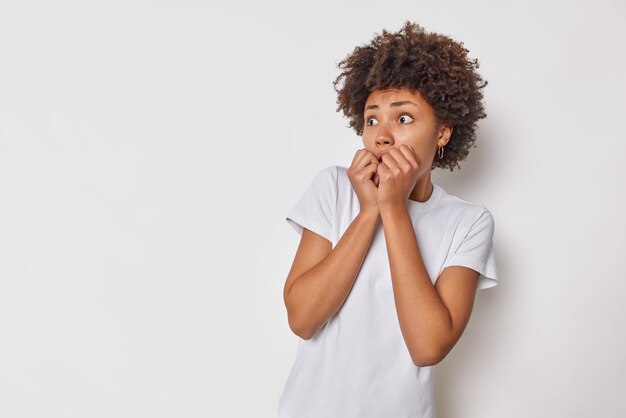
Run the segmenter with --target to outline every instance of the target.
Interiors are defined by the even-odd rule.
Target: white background
[[[624,281],[626,237],[624,180],[626,64],[626,8],[621,1],[534,2],[438,1],[261,2],[127,1],[0,1],[0,417],[275,417],[278,399],[295,356],[298,338],[289,329],[281,292],[299,239],[283,218],[319,170],[330,164],[347,166],[362,143],[336,109],[332,81],[338,73],[336,63],[384,28],[396,32],[407,19],[464,42],[489,83],[484,91],[488,118],[481,121],[477,144],[459,171],[433,171],[433,181],[454,195],[488,206],[496,221],[495,242],[500,285],[478,293],[473,316],[460,342],[437,367],[437,418],[622,417],[626,414]]]

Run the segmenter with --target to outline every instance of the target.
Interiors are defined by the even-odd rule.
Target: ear
[[[439,129],[439,135],[437,141],[438,146],[445,146],[449,141],[451,137],[454,128],[452,125],[446,124],[442,124]]]

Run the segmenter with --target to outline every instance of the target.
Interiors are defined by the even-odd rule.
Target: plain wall
[[[433,171],[433,181],[454,195],[488,206],[496,222],[494,241],[500,285],[478,293],[471,321],[458,344],[436,368],[437,418],[618,417],[626,416],[626,382],[624,318],[626,224],[624,115],[626,86],[625,3],[615,1],[505,2],[471,1],[224,2],[106,1],[0,1],[0,417],[275,417],[278,399],[294,359],[298,338],[289,329],[281,292],[299,240],[284,218],[319,169],[331,164],[347,166],[362,143],[336,109],[332,82],[338,73],[336,63],[384,28],[396,32],[407,19],[464,42],[489,84],[484,91],[488,118],[481,121],[475,148],[455,172]]]

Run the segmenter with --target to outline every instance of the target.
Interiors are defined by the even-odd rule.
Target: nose
[[[384,123],[380,123],[379,127],[376,134],[376,142],[377,146],[387,145],[392,146],[394,142],[393,136],[391,132]]]

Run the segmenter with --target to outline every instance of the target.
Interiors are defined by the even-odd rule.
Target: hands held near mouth
[[[359,149],[356,153],[347,174],[360,202],[361,210],[375,210],[379,212],[395,207],[406,207],[408,199],[416,183],[420,167],[415,153],[410,145],[402,144],[400,146],[392,148],[378,160],[374,154],[366,149]]]

